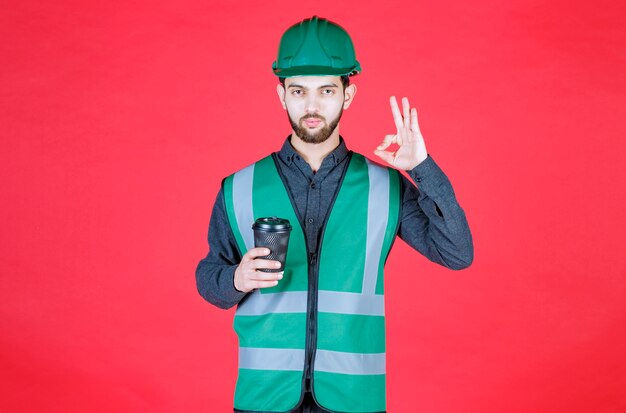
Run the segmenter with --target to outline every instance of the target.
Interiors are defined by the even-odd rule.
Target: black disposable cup
[[[265,217],[256,220],[252,227],[254,234],[254,241],[255,247],[264,247],[270,249],[270,254],[259,258],[279,261],[282,265],[277,269],[259,269],[259,271],[266,272],[280,272],[284,270],[289,240],[290,233],[292,229],[289,220],[276,217]]]

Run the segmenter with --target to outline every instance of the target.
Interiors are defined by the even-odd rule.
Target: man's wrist
[[[432,198],[446,197],[450,194],[454,195],[452,189],[450,182],[445,174],[436,163],[432,157],[429,154],[426,159],[414,168],[407,172],[411,179],[416,183],[420,190],[422,192]]]
[[[432,158],[428,153],[425,159],[419,162],[412,168],[408,169],[406,172],[417,182],[421,181],[424,178],[432,174],[437,167]]]
[[[412,170],[414,169],[424,162],[429,156],[427,153],[425,157],[421,159],[417,159],[416,163],[414,165],[410,166],[408,167],[410,168],[405,169],[407,172]]]
[[[235,269],[232,276],[232,286],[235,294],[244,295],[247,293],[238,289],[235,282],[236,272],[238,265],[235,265],[234,267]]]

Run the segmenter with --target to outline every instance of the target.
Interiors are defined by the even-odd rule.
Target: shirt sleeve
[[[430,260],[451,269],[458,270],[466,268],[472,264],[474,254],[473,241],[467,220],[464,212],[457,201],[450,181],[430,155],[426,159],[413,169],[407,172],[418,187],[402,175],[402,185],[403,191],[401,220],[398,235],[413,248],[421,253]]]
[[[208,237],[209,251],[206,257],[200,261],[196,269],[196,282],[198,291],[203,298],[210,303],[222,309],[228,309],[237,304],[247,294],[235,289],[234,282],[234,273],[241,260],[241,256],[238,249],[227,218],[225,207],[223,189],[219,190],[213,209],[208,230]]]

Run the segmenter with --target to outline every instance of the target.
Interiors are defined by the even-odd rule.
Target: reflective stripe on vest
[[[398,174],[395,170],[378,166],[358,154],[353,154],[329,217],[320,246],[319,259],[318,330],[312,381],[314,394],[319,404],[328,409],[346,412],[373,412],[385,410],[385,379],[384,298],[383,267],[397,230],[400,199]],[[276,216],[289,219],[293,228],[290,239],[284,277],[276,287],[255,290],[241,301],[236,312],[234,326],[239,338],[239,374],[235,395],[235,408],[243,410],[288,411],[296,406],[301,396],[305,353],[308,270],[307,254],[303,231],[272,158],[268,157],[224,179],[225,204],[230,225],[242,255],[253,246],[252,224],[257,217]]]

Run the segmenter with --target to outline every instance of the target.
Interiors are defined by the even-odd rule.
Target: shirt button
[[[316,188],[316,184],[312,182],[310,185],[311,190],[312,189],[315,189]]]
[[[310,224],[312,224],[314,221],[314,219],[312,218],[308,218],[307,222]]]

